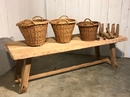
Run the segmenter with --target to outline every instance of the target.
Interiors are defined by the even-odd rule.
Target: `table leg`
[[[95,52],[97,60],[101,59],[100,58],[100,47],[98,46],[95,47]]]
[[[15,74],[14,79],[16,83],[17,81],[18,83],[17,78],[18,80],[17,75],[21,75],[21,71],[23,64],[23,60],[17,60],[16,65]]]
[[[111,60],[112,67],[114,68],[118,66],[116,60],[116,56],[115,43],[111,44],[110,43],[110,48]]]
[[[27,59],[25,59],[24,62],[23,68],[22,68],[21,81],[21,85],[19,91],[19,93],[23,93],[27,92],[28,83],[29,79],[30,70],[31,66],[31,58]]]
[[[95,49],[96,59],[98,60],[103,59],[105,58],[101,56],[100,53],[100,46],[96,46]],[[107,57],[106,62],[107,63],[111,65],[111,62]]]

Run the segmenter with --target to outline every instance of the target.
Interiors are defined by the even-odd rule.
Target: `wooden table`
[[[11,56],[13,60],[17,60],[16,67],[15,78],[15,82],[19,82],[21,84],[20,86],[19,93],[22,93],[27,92],[28,82],[29,80],[33,80],[34,79],[51,75],[76,69],[81,68],[92,65],[95,65],[101,63],[106,62],[112,65],[113,68],[117,67],[116,56],[115,47],[115,43],[123,41],[126,41],[127,39],[126,37],[120,36],[118,38],[110,39],[103,40],[103,39],[92,41],[81,41],[80,37],[78,35],[75,35],[69,43],[60,44],[62,43],[57,43],[54,38],[47,38],[47,39],[44,45],[37,47],[31,47],[26,45],[25,41],[20,41],[10,42],[6,44],[6,45]],[[86,48],[90,48],[91,47],[95,47],[96,54],[97,60],[88,63],[80,64],[79,65],[70,67],[44,73],[37,74],[35,75],[29,76],[30,73],[31,61],[32,58],[35,57],[51,54],[63,52],[74,50],[82,49]],[[110,60],[107,58],[100,58],[100,52],[99,47],[103,45],[110,45],[111,60],[110,58]]]

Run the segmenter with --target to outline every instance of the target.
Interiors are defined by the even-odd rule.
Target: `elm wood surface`
[[[8,49],[10,54],[14,60],[17,60],[15,76],[15,82],[19,82],[21,85],[19,89],[19,93],[23,93],[27,92],[28,82],[30,80],[43,77],[60,73],[64,72],[81,68],[88,66],[94,65],[105,62],[110,64],[114,69],[117,65],[116,60],[115,43],[117,42],[126,41],[127,39],[126,37],[120,36],[117,38],[112,39],[108,39],[104,40],[100,38],[100,40],[90,41],[81,41],[79,37],[80,36],[73,36],[73,37],[70,43],[61,44],[56,42],[54,39],[55,38],[48,38],[45,44],[39,47],[31,47],[26,45],[24,41],[19,41],[7,43],[6,45]],[[70,67],[57,70],[44,73],[36,74],[37,75],[28,76],[30,75],[31,59],[34,57],[50,54],[62,52],[73,50],[81,49],[85,48],[89,48],[90,47],[95,47],[95,51],[97,58],[97,60],[92,62],[82,64],[78,64],[80,65]],[[99,46],[101,46],[102,45],[108,45],[110,46],[111,60],[110,60],[107,58],[101,59],[100,56],[100,51]]]
[[[81,40],[78,35],[77,36],[73,36],[72,40],[68,43],[63,43],[65,44],[59,43],[57,43],[54,38],[47,38],[46,42],[41,46],[37,47],[31,47],[26,44],[25,41],[20,41],[10,42],[6,44],[7,47],[11,56],[13,59],[14,60],[24,59],[29,58],[40,56],[46,55],[48,54],[52,54],[62,52],[68,51],[81,49],[93,47],[98,46],[110,44],[123,41],[126,41],[127,39],[126,37],[120,36],[118,38],[110,39],[103,40],[101,37],[100,40],[90,41],[81,41]]]

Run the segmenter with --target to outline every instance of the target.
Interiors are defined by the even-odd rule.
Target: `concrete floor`
[[[0,97],[130,97],[130,59],[124,58],[118,58],[117,61],[118,65],[119,65],[117,69],[112,69],[111,66],[106,63],[101,64],[72,71],[52,76],[34,80],[33,81],[29,81],[29,85],[27,93],[22,94],[18,94],[19,86],[18,84],[15,84],[13,80],[14,76],[14,69],[11,70],[7,72],[7,73],[0,77]],[[69,66],[72,65],[77,65],[88,61],[92,61],[94,58],[94,56],[90,56],[75,54],[61,53],[59,54],[55,54],[33,59],[32,63],[31,74],[35,74],[40,72],[44,72]]]

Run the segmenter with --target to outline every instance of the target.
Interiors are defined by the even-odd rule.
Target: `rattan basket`
[[[27,45],[32,46],[38,46],[43,45],[46,39],[46,35],[47,31],[48,21],[47,20],[42,18],[43,17],[37,16],[36,16],[31,19],[33,20],[25,19],[24,21],[20,21],[20,22],[16,24],[19,28],[21,32],[25,39]]]
[[[55,19],[50,22],[54,32],[55,36],[57,42],[62,43],[66,43],[70,42],[71,38],[72,38],[72,34],[76,21],[75,19],[70,19],[68,16],[62,15],[59,19]]]
[[[88,18],[87,18],[82,22],[77,23],[77,24],[79,28],[81,40],[86,41],[91,41],[96,40],[97,30],[98,30],[99,22],[95,21],[92,21]],[[90,21],[87,21],[88,20]]]

